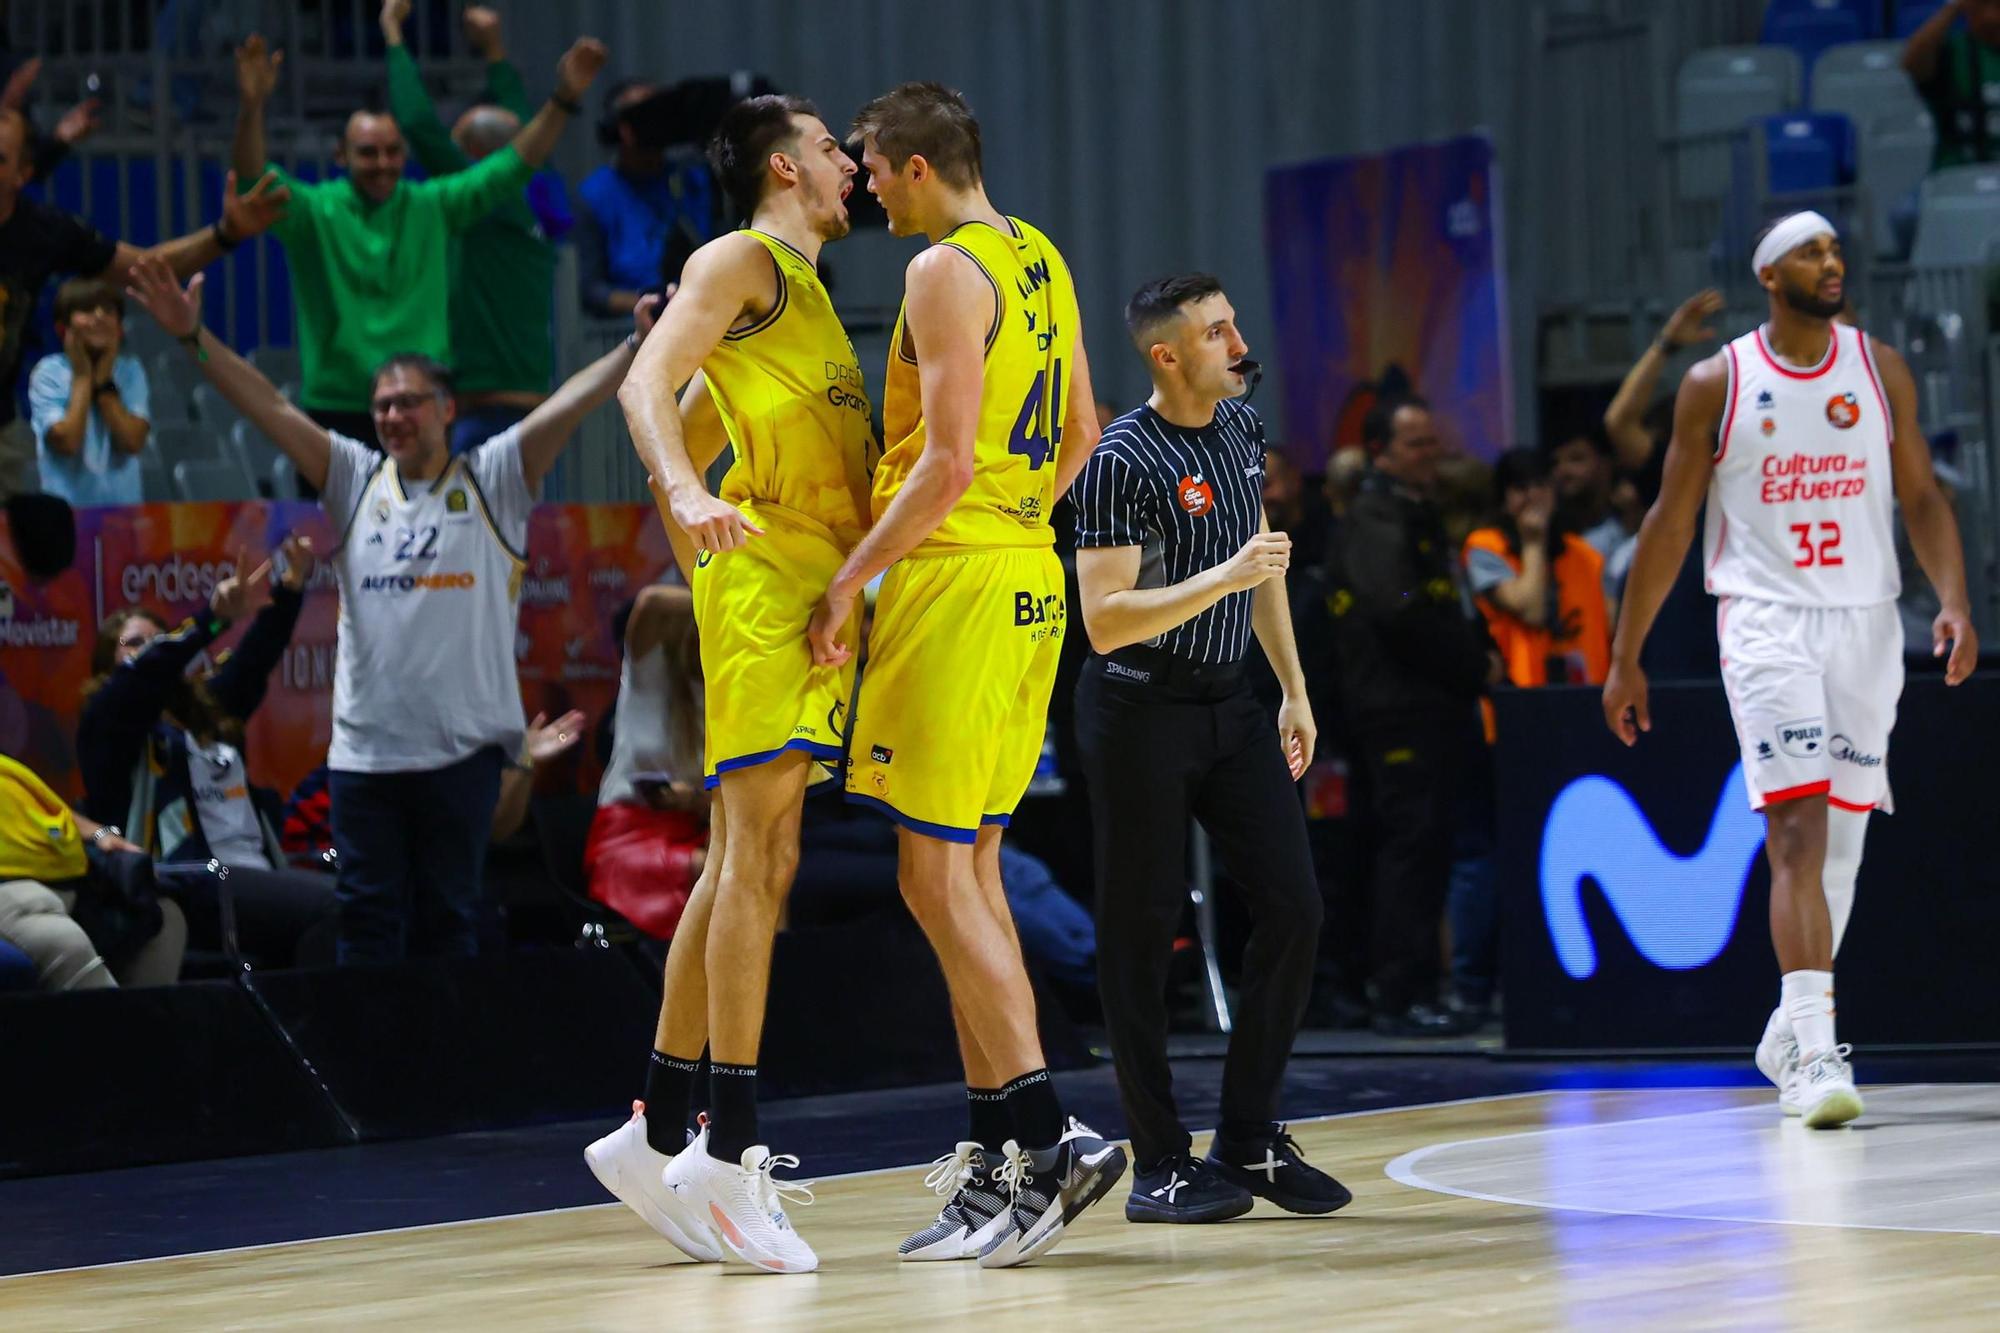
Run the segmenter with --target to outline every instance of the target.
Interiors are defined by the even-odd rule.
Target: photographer
[[[586,177],[577,190],[584,204],[575,234],[585,310],[598,315],[628,315],[643,292],[676,281],[688,256],[719,233],[719,199],[713,178],[697,150],[684,160],[669,153],[676,144],[695,149],[707,143],[734,96],[713,97],[712,83],[727,91],[725,80],[690,80],[667,88],[637,79],[620,81],[608,91],[598,141],[615,152],[612,160]],[[768,91],[770,86],[759,79],[752,92]]]

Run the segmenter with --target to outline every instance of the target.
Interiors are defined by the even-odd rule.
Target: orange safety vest
[[[1565,533],[1560,550],[1551,559],[1551,573],[1556,589],[1557,624],[1533,627],[1481,595],[1477,600],[1505,664],[1508,679],[1519,688],[1551,684],[1551,660],[1557,662],[1555,683],[1602,684],[1608,672],[1610,649],[1609,618],[1603,590],[1603,557],[1579,536]],[[1521,568],[1520,556],[1509,548],[1505,534],[1498,528],[1482,528],[1468,535],[1464,550],[1467,556],[1475,549],[1499,554],[1517,574]]]

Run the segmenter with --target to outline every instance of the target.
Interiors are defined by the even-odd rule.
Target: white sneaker
[[[817,1256],[792,1227],[783,1207],[786,1201],[807,1205],[812,1202],[811,1181],[777,1180],[772,1173],[777,1167],[796,1168],[799,1160],[791,1155],[774,1156],[762,1145],[745,1149],[739,1166],[733,1166],[708,1154],[706,1128],[693,1144],[666,1166],[662,1181],[709,1222],[722,1245],[737,1258],[761,1270],[774,1273],[808,1273],[817,1268]]]
[[[1842,1043],[1807,1063],[1794,1081],[1797,1099],[1804,1124],[1811,1129],[1827,1129],[1839,1127],[1859,1117],[1865,1108],[1856,1088],[1846,1056],[1852,1051],[1850,1046]]]
[[[954,1152],[936,1158],[924,1183],[947,1200],[934,1223],[908,1237],[899,1247],[899,1257],[905,1261],[932,1261],[977,1258],[997,1236],[1013,1225],[1011,1207],[995,1177],[996,1164],[977,1142],[959,1142]]]
[[[625,1125],[589,1145],[584,1151],[585,1162],[599,1183],[666,1239],[690,1257],[703,1262],[720,1262],[724,1255],[707,1225],[663,1183],[663,1172],[675,1159],[652,1149],[647,1140],[643,1102],[633,1102],[633,1114]]]
[[[1785,1115],[1798,1116],[1801,1112],[1796,1086],[1800,1066],[1801,1052],[1795,1035],[1788,1027],[1780,1026],[1780,1012],[1774,1010],[1755,1052],[1755,1065],[1779,1090],[1778,1106]]]

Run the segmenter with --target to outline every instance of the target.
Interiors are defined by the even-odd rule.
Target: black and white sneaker
[[[1304,1161],[1297,1144],[1283,1125],[1273,1124],[1266,1133],[1238,1140],[1226,1137],[1218,1128],[1206,1160],[1217,1174],[1288,1211],[1301,1214],[1328,1214],[1350,1203],[1352,1195],[1341,1183]]]
[[[1009,1201],[1003,1195],[1003,1188],[994,1179],[994,1163],[976,1142],[960,1142],[954,1151],[935,1160],[925,1183],[947,1200],[934,1223],[904,1240],[897,1251],[903,1261],[931,1261],[975,1258],[1012,1223]]]
[[[1010,1192],[1013,1225],[994,1238],[979,1256],[981,1268],[1009,1267],[1024,1264],[1055,1246],[1069,1222],[1109,1192],[1125,1172],[1128,1158],[1122,1149],[1105,1141],[1080,1121],[1071,1116],[1068,1130],[1052,1148],[1030,1152],[1011,1139],[1006,1144],[994,1178]]]
[[[1125,1208],[1127,1220],[1136,1223],[1168,1223],[1191,1224],[1219,1222],[1240,1216],[1252,1210],[1255,1200],[1249,1189],[1223,1178],[1203,1159],[1184,1154],[1165,1159],[1155,1170],[1135,1170],[1133,1187]]]

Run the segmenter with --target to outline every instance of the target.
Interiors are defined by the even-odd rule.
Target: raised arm
[[[531,167],[539,167],[547,160],[572,116],[581,113],[581,99],[601,70],[607,58],[606,47],[595,38],[585,37],[576,40],[559,62],[555,88],[549,99],[513,140],[512,146]]]
[[[1940,610],[1933,624],[1933,656],[1948,656],[1946,681],[1949,686],[1962,682],[1977,665],[1978,639],[1970,615],[1962,542],[1951,503],[1937,484],[1931,454],[1919,424],[1914,378],[1901,354],[1871,337],[1870,345],[1887,394],[1894,427],[1891,463],[1895,491],[1917,560],[1939,596]]]
[[[452,140],[449,131],[441,120],[415,62],[404,43],[404,25],[411,7],[411,0],[384,0],[380,14],[380,25],[384,40],[389,111],[425,172],[432,177],[446,175],[465,169],[468,159]]]
[[[268,162],[265,129],[266,106],[276,87],[283,60],[283,52],[269,49],[263,37],[254,33],[236,49],[235,58],[239,105],[232,144],[231,164],[241,179],[254,180],[262,174]]]
[[[1660,494],[1640,526],[1612,650],[1612,662],[1602,696],[1607,725],[1628,745],[1634,744],[1640,731],[1650,730],[1647,680],[1638,660],[1647,635],[1684,562],[1713,472],[1718,430],[1727,392],[1727,368],[1723,357],[1716,354],[1688,370],[1676,397],[1673,435],[1666,451]]]
[[[1901,57],[1901,65],[1921,91],[1936,77],[1941,56],[1951,30],[1963,14],[1963,0],[1947,0],[1906,40]]]
[[[703,550],[730,551],[758,532],[735,506],[723,503],[708,492],[702,474],[692,461],[676,395],[733,326],[768,310],[778,300],[775,261],[760,242],[741,232],[723,236],[698,249],[688,260],[677,293],[661,315],[656,334],[644,340],[618,394],[636,452],[658,492],[665,492],[667,516]]]
[[[834,576],[808,630],[817,664],[841,664],[851,653],[851,646],[838,641],[861,588],[936,530],[973,482],[976,432],[983,386],[986,331],[993,325],[995,294],[989,280],[973,260],[951,246],[929,246],[912,261],[907,271],[906,330],[918,350],[921,409],[927,430],[923,449],[887,509]]]
[[[489,6],[469,5],[462,14],[462,28],[468,45],[485,65],[487,97],[496,104],[516,114],[525,122],[533,113],[525,87],[517,69],[509,59],[505,44],[503,21],[498,12]]]
[[[191,348],[206,379],[292,461],[299,475],[318,489],[325,486],[332,445],[327,432],[291,404],[266,377],[200,325],[202,276],[197,275],[183,291],[162,261],[150,256],[133,266],[126,294],[151,314],[162,328]]]
[[[1706,323],[1724,307],[1720,291],[1707,289],[1686,299],[1668,319],[1660,334],[1628,372],[1602,419],[1620,469],[1638,472],[1650,461],[1656,444],[1643,421],[1669,357],[1675,350],[1704,341],[1713,341],[1717,332]]]
[[[221,219],[189,234],[145,250],[123,241],[118,242],[111,263],[96,275],[116,284],[129,283],[135,264],[146,255],[161,259],[177,277],[187,278],[213,263],[245,240],[260,234],[284,218],[292,190],[276,170],[264,171],[249,191],[238,194],[236,172],[226,174]]]
[[[583,419],[617,392],[632,366],[636,350],[645,342],[661,306],[662,298],[654,295],[641,304],[634,314],[635,331],[625,341],[567,380],[524,419],[521,429],[521,452],[524,475],[530,487],[537,485],[553,465]]]

